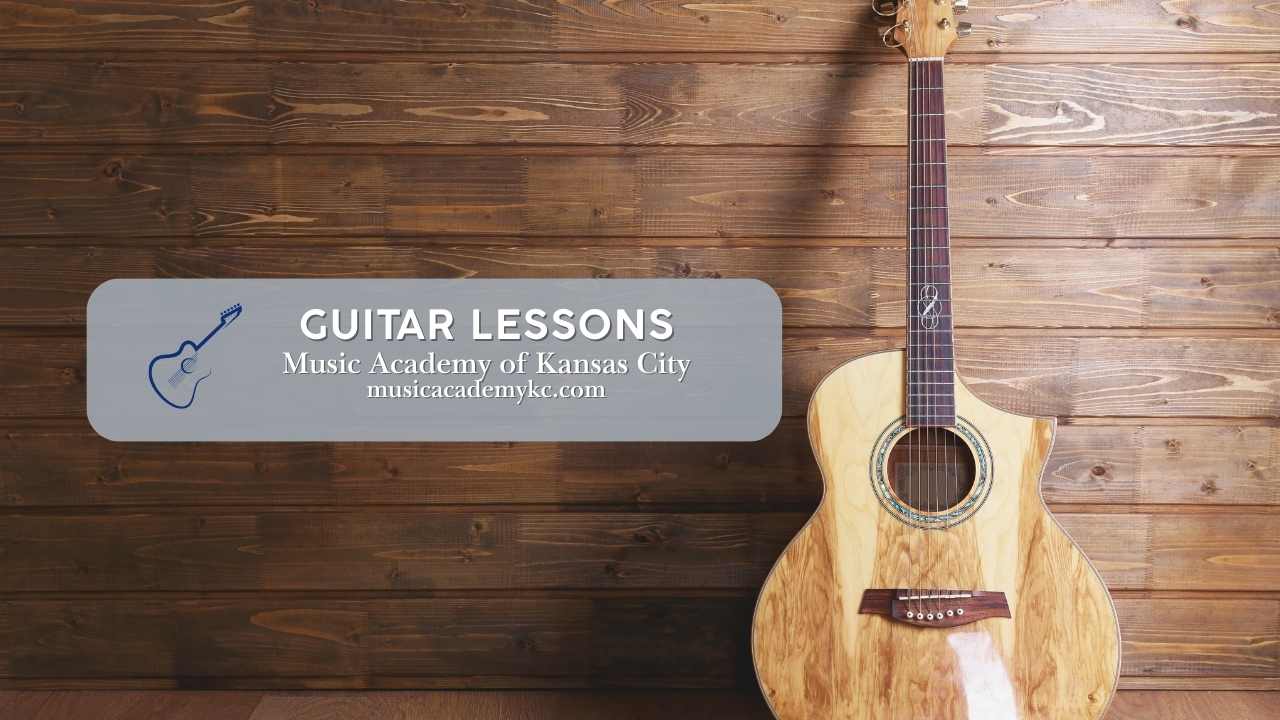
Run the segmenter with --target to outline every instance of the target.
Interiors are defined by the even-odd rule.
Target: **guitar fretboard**
[[[953,332],[950,273],[947,163],[943,93],[943,61],[938,59],[913,59],[909,62],[908,105],[908,177],[907,356],[907,424],[911,426],[951,426],[955,425]]]

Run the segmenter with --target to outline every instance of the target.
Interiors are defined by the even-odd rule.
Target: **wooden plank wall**
[[[4,0],[0,7],[0,687],[17,688],[680,688],[712,691],[703,714],[760,714],[746,646],[751,605],[764,573],[815,504],[820,488],[800,417],[813,384],[831,367],[862,352],[901,345],[905,66],[879,47],[867,4],[849,0],[702,3],[509,0],[410,3],[375,0]],[[1125,689],[1280,690],[1280,13],[1263,0],[1031,3],[974,0],[975,35],[958,43],[947,71],[960,372],[981,397],[1016,411],[1064,419],[1044,482],[1045,499],[1102,570],[1116,599],[1124,634]],[[110,277],[760,277],[776,287],[785,306],[785,421],[758,444],[112,444],[94,435],[84,419],[84,306],[91,289]],[[574,696],[534,694],[428,701],[512,704],[513,713],[565,717]],[[1118,717],[1201,717],[1135,692]],[[626,704],[614,692],[594,706],[601,717]],[[1276,695],[1220,700],[1260,708]]]

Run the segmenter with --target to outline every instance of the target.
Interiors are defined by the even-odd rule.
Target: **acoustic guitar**
[[[896,20],[882,38],[908,56],[908,217],[906,350],[871,354],[840,365],[818,385],[808,409],[808,432],[825,483],[821,505],[776,562],[759,596],[752,631],[752,654],[761,690],[778,720],[1082,720],[1102,717],[1117,686],[1120,641],[1114,606],[1096,570],[1050,515],[1040,495],[1040,475],[1053,441],[1055,421],[1012,414],[982,402],[957,379],[954,362],[942,57],[963,27],[954,19],[964,0],[900,0],[874,8]]]
[[[186,409],[193,404],[200,384],[212,374],[212,368],[203,367],[199,362],[199,352],[223,329],[241,315],[243,308],[238,302],[221,312],[217,324],[199,341],[188,339],[182,341],[174,352],[157,355],[148,363],[148,379],[153,390],[160,399],[175,409]]]

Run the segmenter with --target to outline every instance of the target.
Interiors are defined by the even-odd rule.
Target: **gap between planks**
[[[694,63],[717,64],[907,64],[899,52],[886,50],[829,52],[691,50],[673,51],[534,51],[484,52],[413,50],[388,51],[298,50],[251,51],[240,49],[221,51],[194,50],[184,51],[138,49],[125,50],[0,50],[0,60],[8,62],[70,62],[194,64],[212,62],[405,63],[411,62],[509,64],[551,63],[560,64],[671,64]],[[1099,53],[985,52],[957,52],[946,55],[947,64],[1137,64],[1152,65],[1175,64],[1266,64],[1280,62],[1280,52],[1195,53],[1185,52]]]
[[[180,690],[185,691],[268,690],[289,691],[291,695],[316,691],[362,690],[451,690],[470,693],[482,690],[506,691],[528,689],[542,692],[560,690],[600,690],[601,684],[585,676],[538,677],[534,676],[449,675],[419,676],[387,674],[359,674],[324,676],[172,676],[105,678],[97,677],[0,678],[0,690]],[[1280,677],[1176,676],[1142,676],[1126,675],[1120,677],[1119,690],[1173,690],[1262,692],[1280,690]],[[643,688],[698,691],[733,690],[737,685],[718,676],[688,676],[689,682],[678,684],[669,676],[634,676],[611,681],[603,687],[616,689]],[[1263,717],[1238,717],[1230,720],[1271,720]],[[756,686],[752,684],[740,689],[754,691]]]
[[[1174,428],[1189,425],[1220,425],[1224,427],[1273,428],[1280,427],[1280,418],[1268,418],[1264,415],[1251,418],[1228,418],[1221,416],[1166,415],[1162,416],[1117,415],[1113,416],[1086,415],[1082,416],[1063,416],[1057,419],[1060,425],[1090,425],[1094,427],[1118,427],[1135,428],[1151,425],[1158,427]],[[4,427],[0,432],[37,432],[42,429],[54,432],[94,432],[86,418],[62,418],[36,415],[30,416],[14,415],[4,419]],[[577,445],[571,442],[521,442],[511,442],[511,446],[548,445]],[[275,445],[291,445],[291,443],[275,443]],[[292,443],[292,445],[305,445],[305,443]]]
[[[0,237],[0,247],[117,248],[123,246],[133,249],[197,248],[242,249],[287,247],[300,252],[318,248],[329,249],[336,247],[362,249],[472,249],[480,247],[555,249],[574,249],[604,247],[650,248],[777,249],[801,248],[806,249],[875,248],[906,249],[905,237],[893,236],[871,237],[798,236],[754,237],[678,236],[635,236],[601,235],[596,236],[442,235],[425,234],[414,236],[327,236],[305,237],[286,235],[245,237],[232,235],[203,237],[198,239],[178,236],[145,236],[137,238],[76,235],[9,235]],[[1173,248],[1221,250],[1280,249],[1280,237],[1114,238],[986,238],[952,235],[950,247],[976,249],[1154,249]]]
[[[1205,327],[1183,328],[1096,328],[984,327],[960,325],[956,327],[958,345],[964,344],[970,338],[1004,338],[1017,339],[1029,337],[1060,338],[1076,338],[1084,336],[1100,339],[1106,338],[1173,339],[1181,338],[1198,339],[1274,340],[1280,337],[1280,328],[1225,328]],[[811,339],[882,338],[901,338],[905,342],[904,328],[885,327],[833,326],[829,327],[795,326],[784,326],[784,353],[786,342]],[[0,327],[0,338],[84,338],[85,324],[57,326],[19,325]]]
[[[635,515],[750,515],[799,514],[816,509],[817,501],[808,503],[775,502],[763,507],[758,504],[701,502],[607,503],[428,503],[391,502],[383,503],[252,504],[236,505],[185,502],[180,505],[135,504],[125,503],[106,505],[0,505],[0,516],[19,515],[34,517],[147,515],[152,516],[219,515],[319,514],[336,515],[360,514],[358,510],[401,508],[407,513],[439,515],[483,513],[487,515],[576,514]],[[1089,503],[1045,503],[1052,513],[1072,515],[1199,515],[1203,516],[1280,515],[1280,505],[1250,504],[1229,505],[1136,503],[1115,504]]]
[[[136,591],[70,590],[0,591],[0,602],[5,599],[26,602],[49,602],[90,597],[104,601],[137,599],[143,596],[161,596],[171,602],[198,601],[214,596],[225,602],[270,597],[273,602],[304,601],[362,601],[434,599],[527,599],[532,600],[581,599],[655,599],[674,601],[705,599],[754,599],[759,588],[683,588],[638,587],[634,588],[590,588],[568,589],[541,588],[451,589],[383,589],[369,590],[327,589],[189,590],[148,589]],[[1280,590],[1148,590],[1114,589],[1107,592],[1115,599],[1168,601],[1183,600],[1280,600]]]
[[[492,156],[623,157],[666,156],[705,156],[818,158],[887,156],[905,158],[907,145],[836,145],[658,144],[650,145],[613,143],[596,145],[531,143],[527,144],[500,143],[392,145],[372,143],[299,143],[279,144],[261,143],[196,145],[171,143],[130,143],[43,145],[37,152],[33,143],[0,143],[0,157],[34,161],[55,156],[122,155],[160,157],[209,157],[302,156],[318,159],[328,156],[438,156],[461,157]],[[1002,146],[948,145],[948,157],[1009,156],[1169,157],[1280,157],[1280,145],[1036,145]]]

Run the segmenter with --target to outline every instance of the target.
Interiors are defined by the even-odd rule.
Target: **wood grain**
[[[657,716],[677,716],[683,713],[714,718],[731,717],[743,720],[773,720],[758,693],[748,690],[679,690],[348,692],[145,691],[113,692],[0,691],[0,711],[23,720],[76,720],[87,717],[109,720],[165,720],[175,717],[191,720],[361,720],[371,717],[423,718],[462,716],[530,720],[645,720]],[[1223,716],[1247,720],[1260,720],[1280,712],[1280,692],[1201,692],[1121,690],[1107,715],[1108,720],[1217,720]]]
[[[4,236],[195,237],[494,235],[708,237],[884,237],[904,235],[904,164],[900,158],[881,155],[690,155],[665,153],[616,156],[494,155],[448,156],[286,155],[150,156],[0,156],[0,231]],[[1280,212],[1268,187],[1275,163],[1266,157],[1132,157],[1004,155],[953,157],[950,184],[953,232],[958,236],[1036,238],[1275,237]],[[1119,178],[1148,178],[1142,183],[1117,184]]]
[[[958,333],[957,363],[961,375],[984,400],[1020,413],[1064,417],[1274,417],[1280,413],[1280,339],[1237,331],[1228,336],[1175,335],[1166,337],[1134,337],[1130,335],[1022,333],[1010,330],[970,330]],[[6,334],[0,346],[0,417],[46,418],[85,416],[84,342],[82,338]],[[803,414],[814,386],[833,368],[852,357],[903,345],[894,331],[825,331],[819,334],[794,329],[783,337],[783,414],[793,416]]]
[[[546,687],[618,686],[753,687],[745,630],[755,597],[753,592],[720,597],[602,596],[523,598],[361,598],[238,596],[215,598],[149,596],[145,594],[0,600],[0,676],[9,680],[63,677],[64,688],[98,679],[149,678],[173,688],[249,687],[272,683],[295,686],[364,687],[491,685]],[[1117,599],[1125,640],[1123,673],[1133,681],[1175,684],[1187,677],[1248,679],[1274,675],[1277,665],[1277,602],[1233,599],[1185,606],[1185,599]],[[1188,606],[1206,616],[1187,622]]]
[[[818,504],[820,481],[802,421],[792,417],[760,443],[306,443],[111,443],[84,427],[55,428],[15,425],[0,436],[0,503],[12,507],[128,506],[299,506],[542,504],[573,506],[610,505],[637,508],[679,506],[739,506],[763,509],[811,509]],[[1048,503],[1111,505],[1280,506],[1280,428],[1229,424],[1203,425],[1067,425],[1060,425],[1042,481]]]
[[[801,0],[785,7],[742,8],[735,4],[674,5],[653,0],[625,5],[573,2],[483,0],[463,9],[440,3],[384,3],[377,0],[348,0],[310,5],[259,0],[232,0],[212,5],[195,5],[175,0],[6,0],[0,8],[1,49],[129,50],[139,46],[167,50],[253,50],[520,51],[631,50],[653,52],[672,50],[884,52],[875,33],[880,21],[864,4],[819,0]],[[957,42],[952,52],[1226,52],[1273,51],[1280,39],[1280,23],[1268,4],[1220,0],[1124,3],[1104,9],[1068,3],[1030,6],[1013,0],[994,0],[974,7],[966,17],[974,23],[974,35]]]
[[[249,720],[266,699],[261,692],[150,692],[0,691],[0,714],[18,720],[84,720],[91,717],[100,720],[168,720],[172,718],[183,720]]]
[[[1153,718],[1165,718],[1169,720],[1215,720],[1222,717],[1251,718],[1267,718],[1280,713],[1280,693],[1270,692],[1159,692],[1129,691],[1119,693],[1108,716],[1109,720],[1149,720]]]
[[[1273,347],[1267,338],[1218,337],[1199,340],[1188,337],[1108,337],[1100,333],[1087,337],[1037,333],[1013,335],[1007,331],[971,331],[957,333],[957,365],[960,376],[983,400],[1018,413],[1041,416],[1179,416],[1208,417],[1275,416],[1280,410],[1275,396],[1280,345]],[[878,335],[824,333],[819,335],[794,331],[784,339],[784,413],[803,413],[814,386],[833,368],[852,357],[903,345],[897,338]]]
[[[895,516],[886,484],[883,496],[869,467],[886,472],[881,443],[887,428],[900,427],[908,405],[900,390],[908,373],[905,351],[867,355],[838,366],[815,388],[807,416],[809,437],[825,483],[822,502],[778,558],[764,582],[754,614],[751,635],[753,662],[762,692],[778,720],[829,717],[873,720],[906,712],[912,716],[961,720],[977,714],[1006,718],[1035,716],[1050,707],[1055,714],[1076,718],[1101,719],[1117,686],[1121,646],[1115,610],[1096,566],[1080,552],[1090,544],[1071,515],[1054,520],[1042,502],[1037,483],[1053,441],[1054,421],[1015,415],[990,407],[957,383],[952,421],[964,419],[974,431],[971,449],[982,460],[968,501],[975,503],[960,519],[931,527]],[[920,588],[926,595],[947,588],[1004,593],[1011,618],[989,618],[957,627],[919,627],[860,612],[862,591],[879,588]],[[937,604],[923,603],[931,622]],[[976,438],[999,438],[984,449]]]
[[[0,0],[0,561],[0,688],[541,688],[542,693],[57,695],[0,694],[0,717],[518,717],[522,718],[769,717],[752,680],[746,626],[763,573],[817,501],[821,486],[800,415],[820,377],[850,356],[901,344],[905,68],[879,41],[866,3],[804,0],[786,5],[580,1]],[[1272,690],[1252,693],[1121,692],[1108,719],[1269,718],[1280,713],[1280,482],[1280,339],[1274,113],[1280,93],[1280,15],[1270,3],[1209,0],[1037,4],[989,0],[967,14],[976,31],[953,48],[947,76],[961,371],[981,398],[1021,412],[1066,415],[1043,478],[1044,495],[1114,588],[1124,636],[1122,688]],[[782,293],[786,322],[786,421],[762,443],[616,444],[115,444],[96,436],[84,422],[84,300],[107,277],[291,277],[763,277]],[[640,687],[643,691],[554,692],[550,688]]]
[[[1280,503],[1280,487],[1273,475],[1280,466],[1280,431],[1269,427],[1219,426],[1171,426],[1149,425],[1129,428],[1060,425],[1051,457],[1042,480],[1045,499],[1051,502],[1125,502],[1159,504],[1214,504],[1219,502],[1266,505]]]
[[[386,508],[366,511],[210,510],[6,514],[0,532],[8,552],[0,560],[0,592],[338,590],[451,590],[661,588],[754,589],[808,515],[800,512],[724,513],[549,512],[454,508],[417,510]],[[1243,511],[1234,514],[1060,513],[1056,517],[1097,566],[1112,589],[1270,591],[1280,582],[1280,514]]]
[[[475,144],[901,145],[905,142],[906,72],[902,63],[841,64],[613,63],[139,63],[11,62],[0,67],[0,143],[363,144]],[[953,145],[1276,145],[1280,138],[1271,110],[1280,95],[1280,65],[1262,64],[959,64],[947,71],[948,141]]]
[[[40,677],[96,678],[167,677],[187,688],[214,687],[237,678],[292,679],[297,686],[329,682],[334,686],[377,687],[380,681],[409,676],[426,683],[473,676],[480,687],[485,678],[535,686],[576,687],[599,677],[599,682],[720,687],[735,686],[735,666],[743,650],[742,632],[750,607],[748,599],[652,598],[544,598],[376,599],[354,600],[243,598],[211,599],[170,599],[135,594],[112,598],[0,601],[4,641],[0,646],[0,675],[7,678]]]
[[[559,247],[362,245],[321,247],[292,245],[256,246],[119,248],[99,247],[0,247],[0,324],[27,327],[83,324],[87,299],[97,285],[111,278],[181,277],[500,278],[758,278],[770,284],[783,299],[784,323],[791,327],[903,327],[904,248],[733,248]],[[1035,249],[959,248],[953,254],[953,295],[959,307],[957,325],[964,327],[1205,327],[1278,328],[1280,319],[1280,249]]]
[[[387,159],[388,229],[392,234],[465,233],[684,236],[903,236],[905,167],[901,158],[878,156],[751,157],[639,156],[616,158],[443,158]],[[949,170],[951,222],[954,235],[1041,237],[1056,236],[1274,236],[1276,207],[1262,190],[1273,164],[1256,158],[985,157],[953,157]],[[1120,188],[1114,180],[1123,177],[1146,177],[1150,181]]]

